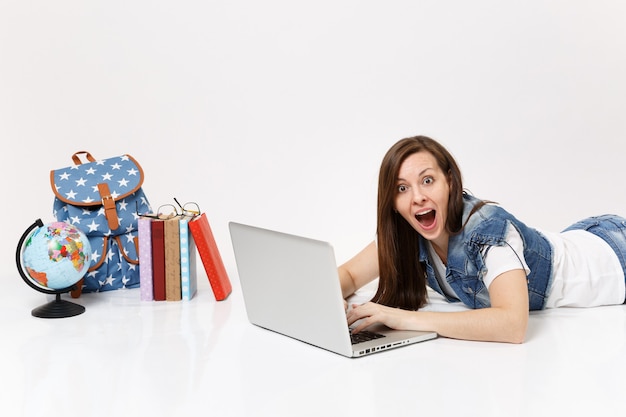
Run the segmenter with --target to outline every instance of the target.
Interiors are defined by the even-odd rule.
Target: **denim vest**
[[[460,301],[471,308],[481,308],[490,307],[489,293],[483,281],[483,277],[486,271],[482,250],[484,246],[501,246],[505,244],[508,225],[513,225],[519,233],[523,241],[525,260],[530,270],[528,277],[529,310],[543,310],[551,286],[552,278],[552,247],[546,238],[537,231],[527,226],[499,206],[491,205],[484,205],[470,216],[472,209],[480,200],[465,193],[464,197],[463,228],[458,234],[450,236],[448,246],[448,254],[445,278],[452,288]],[[430,261],[425,240],[421,239],[419,260],[425,265],[428,284],[432,289],[445,296],[435,276],[434,269]],[[447,297],[449,301],[455,301]]]

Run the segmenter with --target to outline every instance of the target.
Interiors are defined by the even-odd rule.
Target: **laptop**
[[[348,326],[333,248],[330,243],[234,222],[229,222],[229,228],[248,319],[252,324],[347,357],[357,357],[436,338],[436,332],[405,331],[393,330],[381,325],[372,326],[352,336]]]

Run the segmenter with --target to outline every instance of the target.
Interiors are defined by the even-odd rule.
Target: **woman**
[[[357,332],[375,323],[381,323],[395,329],[436,331],[441,336],[461,339],[521,343],[525,337],[530,310],[567,306],[586,307],[624,303],[626,296],[626,219],[611,215],[590,218],[577,223],[561,233],[544,233],[528,227],[499,206],[475,198],[464,192],[460,171],[453,157],[441,144],[427,137],[420,136],[401,140],[391,147],[383,159],[379,175],[377,221],[377,239],[338,269],[344,299],[379,276],[378,289],[371,302],[354,306],[347,312],[348,322]],[[418,311],[427,301],[427,285],[451,301],[461,301],[472,310],[454,312]]]

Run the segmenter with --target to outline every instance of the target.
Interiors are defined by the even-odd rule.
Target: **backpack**
[[[75,165],[51,171],[50,176],[51,186],[54,193],[53,213],[57,221],[64,221],[78,228],[86,234],[92,249],[92,260],[89,270],[71,294],[75,299],[83,292],[96,292],[140,287],[137,232],[139,214],[150,212],[150,205],[142,189],[144,174],[138,162],[131,155],[124,155],[101,160],[97,160],[87,151],[78,151],[71,157]],[[88,162],[81,162],[80,154],[84,156]]]

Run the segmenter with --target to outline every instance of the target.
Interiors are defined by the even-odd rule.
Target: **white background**
[[[626,129],[626,3],[622,0],[287,1],[181,0],[0,0],[0,193],[4,217],[0,247],[0,329],[5,337],[0,347],[0,373],[10,383],[0,391],[1,415],[129,415],[265,415],[412,415],[418,409],[426,415],[459,414],[488,416],[617,415],[623,411],[626,326],[623,306],[588,309],[560,309],[530,314],[528,342],[517,346],[459,341],[445,338],[352,361],[249,325],[245,318],[227,226],[231,219],[330,241],[342,263],[374,237],[377,173],[384,152],[400,138],[426,133],[445,144],[459,160],[469,190],[479,197],[499,202],[529,225],[555,231],[584,216],[608,212],[626,214],[624,143]],[[82,296],[87,313],[61,322],[31,318],[29,310],[44,303],[44,296],[21,283],[14,265],[15,246],[22,231],[36,219],[53,220],[49,170],[71,165],[71,155],[81,149],[101,159],[128,153],[141,162],[146,174],[144,189],[154,207],[177,199],[197,201],[207,213],[233,283],[234,293],[224,302],[215,302],[204,278],[195,303],[142,303],[131,290]]]
[[[234,267],[227,222],[235,220],[330,241],[335,246],[338,262],[344,261],[374,237],[377,173],[382,154],[398,139],[423,133],[443,142],[459,160],[467,186],[477,197],[498,201],[529,225],[557,231],[583,216],[607,212],[626,214],[624,148],[626,133],[626,3],[620,0],[572,1],[325,1],[144,1],[48,1],[0,0],[0,136],[2,140],[1,187],[3,210],[2,268],[13,269],[15,246],[22,231],[37,218],[52,221],[49,170],[71,165],[71,154],[84,149],[101,159],[129,152],[145,169],[144,189],[154,207],[172,200],[197,201],[207,214],[229,270]]]

